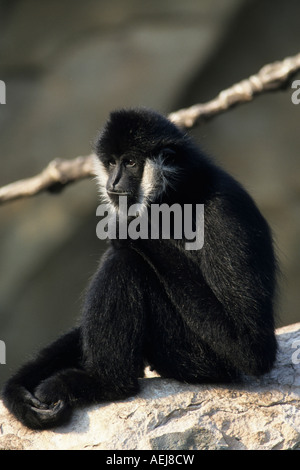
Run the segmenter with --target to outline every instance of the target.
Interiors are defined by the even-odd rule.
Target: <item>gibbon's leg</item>
[[[61,400],[55,403],[50,406],[45,403],[41,403],[34,393],[36,388],[40,383],[59,371],[69,367],[74,367],[78,366],[81,353],[80,342],[80,332],[79,328],[75,328],[58,339],[39,353],[35,359],[22,366],[17,373],[8,380],[4,387],[2,394],[4,403],[11,413],[15,415],[22,423],[33,429],[40,429],[50,427],[55,424],[58,417],[62,422],[69,418],[70,412],[70,408]]]
[[[137,392],[138,388],[138,378],[143,367],[142,347],[144,334],[144,311],[142,271],[144,262],[140,260],[138,255],[128,250],[116,250],[110,249],[106,254],[88,290],[80,328],[64,336],[41,352],[36,360],[24,366],[7,384],[4,390],[4,402],[13,414],[28,427],[36,429],[50,428],[66,422],[70,417],[72,408],[79,405],[106,400],[121,399]]]

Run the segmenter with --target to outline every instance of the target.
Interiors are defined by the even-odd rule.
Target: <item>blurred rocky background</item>
[[[137,1],[131,0],[0,0],[0,79],[6,82],[6,105],[0,105],[0,186],[39,173],[54,157],[70,158],[91,153],[91,143],[112,109],[127,106],[145,105],[166,113],[213,98],[219,91],[256,72],[265,64],[297,53],[300,49],[300,2],[296,0],[170,0]],[[73,185],[57,196],[47,194],[0,206],[0,339],[6,343],[6,365],[0,365],[0,384],[21,363],[37,350],[77,321],[86,284],[94,271],[105,245],[96,238],[96,208],[98,200],[95,182],[87,180]],[[245,185],[255,199],[272,227],[282,272],[277,326],[281,326],[299,321],[300,291],[300,107],[291,102],[292,89],[270,93],[217,117],[193,131],[194,136],[210,154]]]

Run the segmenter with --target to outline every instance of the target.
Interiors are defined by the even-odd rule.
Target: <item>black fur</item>
[[[159,114],[144,109],[140,110],[124,110],[113,113],[99,138],[96,147],[102,172],[110,174],[110,186],[112,190],[128,191],[130,198],[147,207],[154,202],[189,204],[204,204],[205,210],[204,246],[201,250],[189,251],[184,248],[184,240],[112,240],[88,289],[80,326],[71,331],[41,352],[35,360],[24,366],[6,384],[3,395],[5,405],[22,422],[30,428],[42,429],[66,422],[75,406],[96,402],[120,399],[138,393],[138,377],[142,376],[145,363],[149,364],[163,376],[194,383],[217,383],[237,380],[242,373],[257,376],[270,370],[276,357],[276,340],[274,334],[273,302],[276,284],[276,265],[269,227],[251,198],[238,183],[203,154],[184,133]],[[151,170],[152,180],[143,181],[144,188],[137,195],[146,162]],[[102,173],[100,185],[105,193]],[[116,162],[121,162],[117,171]]]

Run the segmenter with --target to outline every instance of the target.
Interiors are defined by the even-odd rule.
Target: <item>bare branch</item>
[[[169,115],[170,120],[181,127],[190,128],[194,127],[200,119],[207,119],[223,112],[238,104],[244,103],[253,100],[254,96],[261,94],[265,92],[277,90],[284,87],[291,78],[300,68],[300,53],[292,57],[266,65],[256,74],[240,82],[221,92],[215,99],[203,104],[198,104],[186,109],[180,110]]]
[[[0,204],[20,198],[32,196],[46,190],[53,192],[56,192],[63,188],[67,185],[78,180],[93,176],[93,154],[83,157],[78,157],[71,160],[62,160],[58,159],[54,160],[39,174],[33,177],[15,182],[1,188],[0,189]]]
[[[231,108],[234,106],[251,101],[257,95],[270,91],[278,90],[286,86],[296,72],[300,70],[300,53],[292,57],[266,65],[256,74],[242,81],[223,91],[214,99],[206,103],[195,105],[189,108],[180,110],[169,115],[169,119],[177,125],[184,128],[191,128],[198,124],[201,119],[206,120]],[[51,191],[56,191],[62,189],[68,184],[81,179],[94,176],[93,163],[93,154],[84,157],[80,157],[70,160],[54,160],[39,174],[31,178],[18,181],[1,188],[0,189],[0,204],[20,198],[34,195],[46,190]]]

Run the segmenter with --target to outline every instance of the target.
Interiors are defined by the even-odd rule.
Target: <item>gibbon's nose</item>
[[[107,188],[107,193],[110,195],[118,195],[116,196],[123,195],[127,195],[130,193],[124,189],[124,185],[122,184],[121,177],[122,176],[120,170],[118,173],[113,180],[114,181],[111,181]]]

